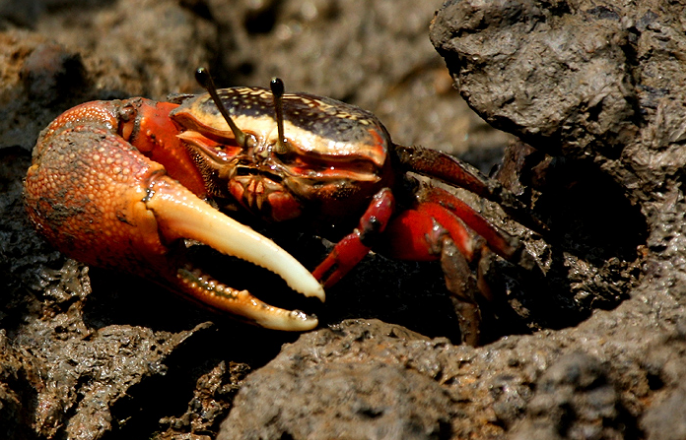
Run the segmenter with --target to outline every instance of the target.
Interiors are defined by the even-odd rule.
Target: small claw
[[[364,258],[369,252],[371,248],[364,245],[361,241],[359,230],[353,232],[338,242],[334,249],[327,257],[313,272],[313,276],[321,282],[326,288],[330,288],[338,282]]]
[[[374,197],[361,218],[357,228],[351,233],[341,239],[324,261],[313,271],[314,277],[322,282],[326,288],[330,288],[358,264],[371,250],[371,245],[386,228],[394,211],[395,205],[395,199],[390,189],[383,187]]]

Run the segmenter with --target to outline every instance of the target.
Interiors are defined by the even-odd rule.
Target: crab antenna
[[[228,124],[238,144],[242,147],[246,147],[247,137],[245,133],[240,129],[236,125],[225,106],[219,97],[216,87],[210,74],[207,69],[203,67],[199,67],[195,73],[196,80],[210,95],[218,109]]]
[[[276,149],[277,154],[285,154],[288,150],[286,145],[287,141],[284,136],[283,115],[283,96],[285,88],[283,82],[280,78],[276,77],[271,80],[270,86],[273,96],[278,133],[278,139]]]

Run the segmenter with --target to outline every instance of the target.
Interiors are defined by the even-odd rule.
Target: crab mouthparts
[[[165,179],[158,179],[151,183],[152,194],[146,201],[146,207],[154,212],[160,234],[168,241],[186,238],[199,241],[225,254],[237,257],[269,270],[280,276],[294,290],[308,297],[318,297],[322,302],[326,299],[323,287],[296,259],[269,239],[220,212],[175,182],[169,182]],[[310,330],[318,325],[317,318],[298,311],[291,311],[271,306],[254,297],[247,291],[233,289],[190,267],[181,267],[177,271],[178,285],[184,293],[214,308],[234,314],[263,327],[280,330],[295,331]]]

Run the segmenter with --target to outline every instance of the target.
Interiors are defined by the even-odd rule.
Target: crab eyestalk
[[[197,69],[195,74],[197,82],[209,93],[220,112],[232,131],[239,146],[246,147],[249,138],[235,123],[229,114],[218,95],[217,90],[212,78],[207,69],[201,67]]]
[[[281,155],[286,154],[288,150],[286,143],[287,143],[284,134],[283,111],[283,96],[285,89],[283,81],[280,78],[276,77],[271,80],[270,87],[272,92],[275,110],[275,117],[277,125],[278,137],[276,148],[276,152]]]

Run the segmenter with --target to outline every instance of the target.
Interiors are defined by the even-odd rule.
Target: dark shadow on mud
[[[127,390],[127,395],[113,405],[111,409],[114,420],[127,420],[103,438],[110,440],[117,439],[128,439],[143,435],[144,438],[152,438],[162,430],[186,432],[193,430],[194,434],[215,436],[221,422],[227,414],[231,402],[238,389],[238,384],[251,370],[246,364],[226,360],[234,357],[236,346],[244,344],[235,333],[230,339],[225,328],[207,324],[174,351],[165,361],[166,374],[150,377]],[[189,405],[203,405],[207,405],[202,412],[204,420],[199,423],[188,413]],[[203,425],[202,431],[197,432],[197,424]],[[271,356],[276,356],[271,350],[267,350]],[[259,340],[254,343],[259,346]]]
[[[558,329],[573,326],[588,318],[594,309],[611,310],[626,300],[631,287],[635,286],[640,276],[641,248],[647,242],[648,226],[639,208],[631,204],[622,188],[593,165],[549,156],[520,143],[508,147],[505,166],[498,177],[523,198],[531,201],[537,216],[545,221],[549,228],[540,239],[532,240],[531,246],[539,263],[545,267],[545,277],[528,276],[501,264],[502,277],[510,302],[515,302],[524,312],[519,314],[529,327]]]

